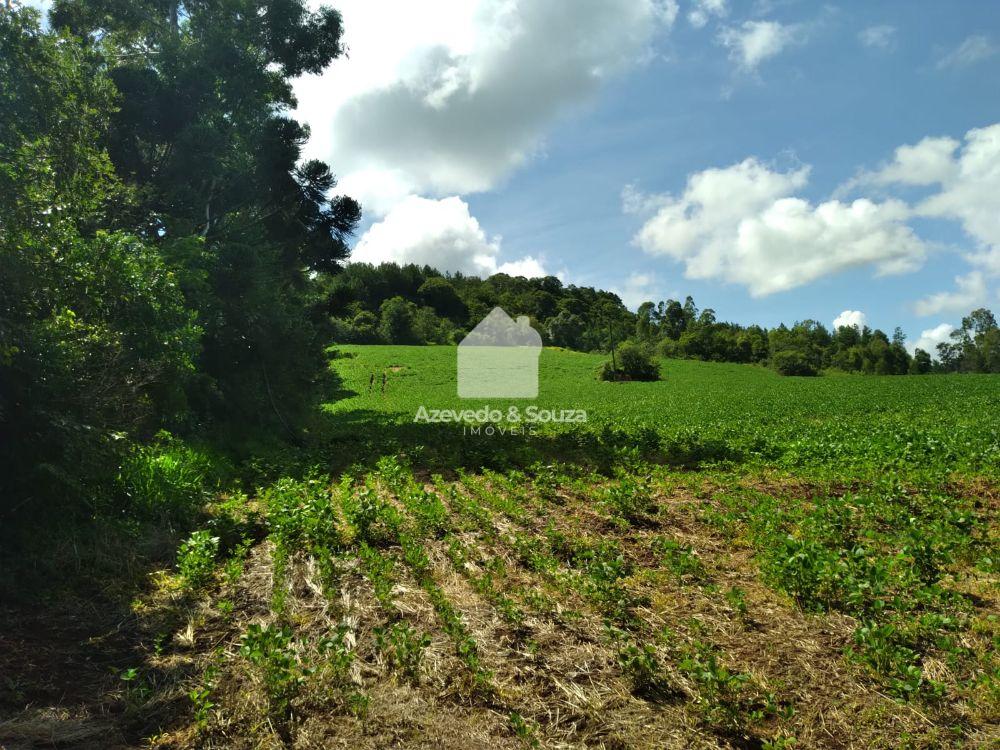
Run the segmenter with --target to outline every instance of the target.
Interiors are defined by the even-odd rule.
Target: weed
[[[242,638],[240,644],[240,654],[259,669],[272,711],[277,716],[283,716],[287,714],[291,700],[297,693],[311,671],[299,664],[295,650],[293,633],[290,627],[276,627],[251,624]]]
[[[650,490],[648,478],[622,473],[617,480],[606,489],[604,495],[604,501],[616,519],[625,525],[646,523],[657,510],[656,503]]]
[[[679,579],[697,581],[704,580],[706,576],[704,565],[691,548],[681,544],[672,539],[660,536],[653,539],[652,548],[660,555],[663,565]]]
[[[186,587],[194,589],[201,587],[211,578],[215,565],[215,560],[218,554],[220,541],[218,537],[213,536],[207,531],[202,530],[192,533],[190,537],[179,546],[177,566],[180,576]]]

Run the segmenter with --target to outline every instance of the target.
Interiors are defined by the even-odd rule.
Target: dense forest
[[[883,375],[922,374],[933,372],[1000,372],[1000,330],[992,313],[982,308],[971,313],[934,356],[918,348],[912,357],[905,347],[905,334],[897,327],[891,336],[877,329],[842,326],[832,331],[813,319],[769,329],[718,321],[713,308],[699,310],[692,298],[643,303],[633,314],[614,293],[566,284],[553,276],[530,279],[499,274],[487,278],[442,273],[427,266],[355,263],[327,281],[325,291],[334,326],[333,341],[348,343],[425,344],[455,344],[494,306],[499,305],[512,315],[527,315],[547,345],[585,351],[607,351],[618,342],[633,341],[661,356],[725,362],[766,364],[787,375],[814,375],[823,370]]]

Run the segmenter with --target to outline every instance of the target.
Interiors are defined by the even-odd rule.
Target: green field
[[[677,360],[662,361],[662,381],[651,383],[611,383],[598,381],[593,374],[606,357],[545,348],[540,358],[538,399],[534,401],[462,400],[456,395],[456,351],[455,347],[338,346],[349,358],[333,361],[347,397],[325,406],[326,411],[350,423],[374,418],[378,423],[404,426],[412,422],[418,408],[477,409],[487,404],[505,412],[510,405],[535,405],[545,410],[586,409],[588,431],[615,430],[628,435],[655,430],[670,458],[723,459],[785,467],[826,467],[854,472],[889,468],[911,472],[963,472],[996,476],[1000,466],[1000,376],[950,376],[786,378],[762,367]],[[380,432],[376,439],[393,441],[397,432]],[[382,372],[388,373],[385,394],[381,387]],[[376,373],[376,388],[369,389],[371,374]],[[544,431],[581,429],[574,425]]]
[[[983,376],[784,378],[759,367],[664,360],[659,383],[604,383],[593,376],[603,357],[546,349],[541,356],[539,398],[535,402],[463,401],[456,396],[454,347],[344,346],[331,351],[334,388],[313,429],[313,445],[285,465],[286,478],[216,506],[221,518],[263,518],[268,537],[235,559],[251,573],[192,583],[184,567],[169,580],[219,603],[206,629],[221,628],[231,651],[204,666],[204,701],[224,706],[225,723],[207,709],[197,732],[212,742],[245,746],[293,736],[301,745],[564,747],[915,747],[995,747],[1000,713],[1000,600],[996,514],[1000,378]],[[415,424],[417,409],[501,409],[513,406],[587,410],[587,424],[547,425],[530,434],[470,434],[462,424]],[[263,712],[272,729],[253,723]]]

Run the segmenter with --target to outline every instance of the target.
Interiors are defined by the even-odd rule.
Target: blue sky
[[[355,250],[356,260],[429,263],[445,270],[559,275],[567,282],[613,289],[629,304],[690,294],[724,319],[770,325],[802,319],[861,321],[889,330],[897,324],[930,350],[972,307],[997,304],[1000,254],[1000,2],[738,2],[731,0],[443,0],[418,6],[341,0],[352,57],[299,86],[300,114],[314,129],[310,152],[328,160],[366,209],[366,221]],[[398,22],[386,33],[386,13]]]
[[[552,268],[568,267],[570,280],[625,289],[631,273],[651,277],[640,289],[656,297],[691,293],[701,305],[714,307],[721,318],[772,325],[812,316],[828,324],[844,309],[864,311],[870,324],[886,328],[901,324],[913,339],[942,322],[957,323],[964,310],[953,309],[917,316],[913,301],[949,288],[966,267],[960,254],[978,245],[956,221],[926,220],[915,222],[921,237],[940,244],[918,271],[877,278],[868,266],[839,271],[793,289],[754,299],[741,284],[685,278],[682,263],[648,255],[630,241],[643,221],[621,211],[621,188],[630,183],[647,192],[681,192],[689,175],[709,167],[724,167],[750,156],[780,164],[811,164],[809,184],[796,194],[815,202],[824,200],[860,169],[874,169],[892,157],[895,147],[942,134],[960,139],[967,130],[1000,122],[1000,56],[996,51],[964,64],[941,64],[941,60],[972,36],[1000,45],[1000,3],[859,3],[820,6],[810,3],[785,3],[765,17],[810,26],[806,41],[762,62],[755,71],[738,70],[710,33],[679,20],[654,43],[660,56],[611,82],[595,101],[554,125],[546,137],[545,156],[513,174],[499,189],[469,197],[472,212],[483,225],[504,235],[504,252],[514,256],[543,252]],[[883,45],[865,45],[859,35],[871,27],[892,27]],[[997,306],[995,279],[987,302]],[[729,19],[741,18],[734,3]]]

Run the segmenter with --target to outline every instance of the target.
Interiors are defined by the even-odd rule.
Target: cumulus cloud
[[[802,28],[797,25],[788,25],[773,21],[747,21],[738,27],[728,27],[720,32],[718,42],[730,50],[730,56],[744,71],[753,72],[765,60],[775,56],[788,47],[802,41]]]
[[[1000,50],[989,37],[981,34],[975,34],[966,38],[954,49],[939,58],[937,65],[937,69],[961,68],[970,66],[994,56]]]
[[[688,20],[691,25],[696,28],[702,28],[707,24],[711,17],[724,17],[728,11],[726,0],[693,0],[691,9],[688,14]]]
[[[928,329],[922,331],[919,338],[908,347],[912,355],[918,348],[927,352],[936,358],[937,344],[950,341],[950,334],[955,330],[954,326],[947,323],[942,323],[932,328]]]
[[[622,285],[613,287],[609,290],[618,296],[629,309],[636,310],[641,303],[648,301],[654,301],[659,296],[659,287],[658,280],[655,274],[635,272],[630,274]]]
[[[863,329],[867,322],[866,316],[864,312],[855,310],[844,310],[833,320],[833,327],[835,330],[843,326],[852,327]]]
[[[917,315],[926,316],[948,311],[953,312],[967,312],[985,303],[988,299],[987,284],[984,274],[979,271],[973,271],[963,276],[955,276],[955,290],[934,294],[917,301],[913,307]]]
[[[932,188],[912,209],[913,216],[957,221],[976,246],[963,255],[972,270],[965,275],[956,277],[954,290],[933,294],[916,302],[914,307],[918,314],[931,315],[943,311],[967,311],[973,307],[987,302],[1000,274],[1000,157],[1000,122],[986,127],[969,130],[962,141],[947,137],[928,137],[913,145],[903,145],[896,149],[892,160],[877,170],[862,173],[841,188],[841,194],[869,185],[887,186],[900,185]]]
[[[915,186],[924,186],[946,181],[953,177],[958,169],[953,157],[960,143],[951,137],[928,137],[913,145],[902,145],[895,150],[893,159],[878,170],[862,173],[852,180],[846,187],[851,188],[861,185],[886,185],[894,183]]]
[[[475,217],[470,214],[469,206],[457,196],[436,200],[415,196],[409,196],[400,202],[379,222],[372,225],[359,240],[352,254],[352,261],[377,264],[383,262],[426,264],[442,270],[459,271],[468,274],[486,276],[499,272],[517,276],[537,277],[547,275],[540,259],[530,256],[507,262],[500,262],[501,240],[500,236],[488,237]]]
[[[941,190],[918,205],[917,210],[923,216],[955,219],[961,222],[965,231],[979,242],[983,264],[999,263],[996,268],[1000,269],[1000,260],[990,255],[1000,254],[1000,207],[997,200],[1000,195],[1000,122],[988,127],[973,129],[966,133],[964,146],[957,158],[952,158],[948,168],[942,169],[940,177]]]
[[[365,0],[344,0],[336,5],[343,15],[349,56],[319,76],[304,77],[296,85],[299,115],[311,125],[310,155],[330,160],[341,177],[341,189],[358,198],[369,211],[382,215],[408,194],[448,195],[488,190],[537,152],[546,127],[557,117],[590,98],[609,77],[646,56],[654,33],[671,25],[677,13],[676,0],[441,0],[431,3],[394,3],[392,24],[385,24],[385,6]],[[567,20],[572,19],[572,33],[567,32]]]
[[[895,46],[897,29],[893,26],[884,24],[870,26],[859,32],[858,38],[862,45],[869,48],[887,50],[891,49]]]
[[[794,194],[808,183],[809,167],[783,172],[773,170],[756,159],[750,158],[729,167],[704,170],[691,176],[681,197],[661,196],[661,206],[639,231],[634,241],[649,254],[666,256],[684,263],[687,278],[718,279],[745,285],[755,297],[793,288],[850,267],[874,266],[878,274],[902,273],[920,267],[928,249],[905,223],[910,211],[904,203],[894,200],[877,203],[863,198],[849,203],[831,199],[816,206]]]

